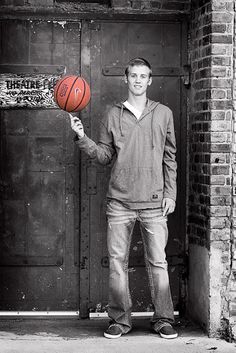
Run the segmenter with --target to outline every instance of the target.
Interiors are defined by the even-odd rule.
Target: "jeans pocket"
[[[106,214],[106,215],[110,215],[124,213],[127,209],[122,203],[114,199],[110,199],[107,201]]]

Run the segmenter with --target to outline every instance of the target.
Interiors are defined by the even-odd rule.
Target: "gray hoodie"
[[[175,136],[172,111],[167,107],[154,101],[149,100],[139,120],[122,103],[113,106],[107,115],[101,122],[99,140],[97,144],[85,135],[83,138],[75,140],[79,148],[92,158],[96,158],[98,162],[104,165],[108,164],[115,159],[112,169],[107,195],[108,198],[119,200],[128,207],[132,209],[143,209],[161,207],[163,197],[171,198],[176,201],[176,172],[177,166],[175,158],[176,150]]]

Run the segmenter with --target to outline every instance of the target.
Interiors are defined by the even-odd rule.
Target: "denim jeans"
[[[129,288],[128,267],[129,253],[132,233],[136,220],[139,220],[144,249],[145,261],[147,270],[152,301],[154,306],[154,314],[151,323],[164,322],[174,323],[174,313],[172,300],[170,291],[169,280],[165,250],[168,238],[167,217],[162,216],[162,208],[133,210],[126,208],[121,202],[114,200],[109,200],[107,206],[107,218],[108,224],[107,237],[107,241],[109,257],[109,293],[108,314],[112,321],[124,326],[124,332],[128,332],[132,328],[131,318],[132,302]]]

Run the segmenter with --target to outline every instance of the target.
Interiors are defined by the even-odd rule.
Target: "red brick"
[[[211,144],[210,147],[210,151],[215,152],[230,152],[231,149],[230,146],[231,148],[230,144],[226,144],[225,142],[225,144],[221,143],[220,144],[214,143],[215,144]]]
[[[213,143],[223,143],[227,142],[230,143],[231,141],[231,133],[227,133],[229,134],[222,132],[212,132],[211,135],[210,141]]]
[[[232,22],[233,18],[233,14],[226,12],[213,12],[211,17],[212,21],[213,22],[224,23],[228,23]]]
[[[212,111],[211,114],[211,119],[214,120],[224,120],[226,116],[226,115],[225,111]]]
[[[219,175],[223,174],[225,175],[229,175],[229,171],[230,169],[229,165],[212,165],[211,167],[211,171],[213,175]],[[223,187],[222,192],[228,192],[228,188],[226,191],[225,190]],[[219,191],[221,192],[221,188]]]
[[[230,88],[232,84],[232,81],[229,79],[222,79],[224,78],[219,79],[213,78],[211,81],[211,86],[212,88],[217,87],[226,88]]]
[[[111,6],[114,8],[129,8],[131,3],[129,0],[111,0]]]
[[[226,217],[211,217],[210,220],[209,224],[210,228],[220,229],[224,229],[226,227],[230,227],[230,220]]]
[[[213,43],[222,43],[229,44],[233,43],[233,39],[232,35],[217,35],[213,34],[210,39],[210,42]]]
[[[25,0],[1,0],[1,6],[8,5],[21,6],[25,5]]]
[[[220,90],[212,89],[214,90],[210,90],[211,94],[211,98],[214,99],[222,99],[226,98],[227,94],[226,96],[226,92],[227,91],[223,90],[218,89]]]
[[[231,57],[225,57],[227,56],[222,57],[212,56],[211,59],[211,63],[214,65],[222,66],[226,66],[231,65]]]
[[[211,234],[210,232],[210,236],[211,240],[216,241],[221,241],[230,240],[230,229],[225,228],[223,229],[212,229]],[[227,258],[228,260],[228,255]]]
[[[213,101],[214,100],[210,101],[208,107],[209,105],[209,109],[218,110],[227,109],[231,109],[232,107],[232,101],[230,100],[215,100]]]
[[[210,27],[210,32],[208,33],[225,33],[227,29],[226,24],[218,23],[212,23]]]
[[[217,44],[213,43],[210,48],[212,56],[213,55],[230,55],[232,51],[232,50],[231,46],[227,45],[227,46],[222,44],[218,44],[217,42]]]
[[[218,207],[225,206],[230,206],[231,204],[231,195],[229,196],[223,195],[225,196],[220,195],[222,196],[211,196],[210,200],[210,204],[213,206],[220,206]]]
[[[231,130],[231,123],[230,121],[214,120],[216,121],[212,121],[210,125],[210,130],[213,131],[219,131],[226,132],[226,131],[230,132]]]
[[[211,185],[225,185],[226,180],[225,176],[219,175],[211,175],[210,180]]]
[[[210,162],[213,163],[225,163],[226,161],[226,155],[222,153],[223,154],[211,153],[210,158]]]
[[[27,0],[27,5],[38,6],[53,6],[54,4],[54,0]]]
[[[213,216],[217,217],[220,216],[224,217],[225,216],[229,216],[230,214],[230,207],[228,206],[223,206],[225,207],[219,206],[210,206],[210,215]]]

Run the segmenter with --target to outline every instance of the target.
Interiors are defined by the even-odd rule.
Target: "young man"
[[[131,314],[132,303],[129,290],[128,275],[128,262],[131,237],[135,222],[139,220],[141,231],[152,299],[154,307],[154,313],[151,323],[152,329],[162,337],[167,338],[176,338],[177,334],[172,325],[174,323],[173,306],[170,290],[165,249],[168,240],[167,215],[173,212],[175,208],[176,190],[176,146],[172,112],[169,108],[159,103],[147,99],[147,90],[152,81],[152,73],[150,64],[144,58],[135,58],[129,62],[125,71],[125,80],[128,90],[128,97],[125,102],[115,105],[101,123],[100,128],[100,137],[97,144],[85,135],[82,123],[78,118],[71,115],[71,127],[76,133],[76,142],[80,149],[105,166],[115,159],[111,174],[107,196],[107,218],[108,222],[107,235],[107,241],[109,257],[109,297],[108,314],[112,321],[103,335],[108,338],[118,338],[132,329]]]

